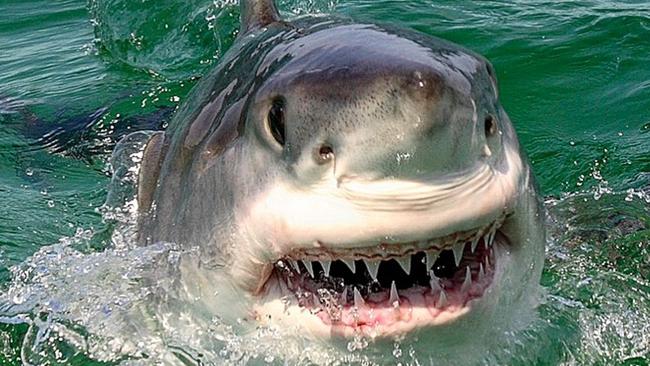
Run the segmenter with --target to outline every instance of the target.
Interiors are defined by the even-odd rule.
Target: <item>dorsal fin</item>
[[[280,17],[274,0],[240,0],[241,12],[241,19],[240,34],[243,34],[253,29],[263,27],[269,24],[279,21]]]

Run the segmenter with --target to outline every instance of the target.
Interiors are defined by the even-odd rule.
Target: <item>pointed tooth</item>
[[[342,290],[340,301],[341,305],[345,305],[347,302],[348,292],[347,294],[348,288],[346,287],[348,286],[344,287],[343,292]]]
[[[440,285],[439,278],[436,277],[432,270],[428,272],[430,273],[429,274],[431,279],[430,278],[431,293],[433,294],[438,291],[442,291],[443,290],[441,286]]]
[[[479,281],[483,279],[485,275],[485,274],[482,262],[479,266],[478,279]]]
[[[493,243],[496,232],[496,227],[494,227],[490,230],[488,240],[488,246],[491,246]]]
[[[395,258],[396,262],[400,265],[404,272],[408,275],[410,275],[411,269],[411,257],[410,255],[408,256]]]
[[[398,292],[396,288],[395,281],[392,281],[390,291],[390,295],[389,302],[391,305],[395,305],[396,301],[398,306],[399,304],[399,296]]]
[[[382,261],[364,260],[364,262],[373,281],[377,281],[378,269],[381,262]]]
[[[362,296],[356,287],[354,287],[353,295],[354,297],[354,306],[358,308],[365,306],[365,302],[362,297]]]
[[[488,234],[484,235],[483,239],[484,243],[485,249],[489,249],[489,232]]]
[[[440,294],[436,307],[441,308],[446,306],[447,304],[447,298],[446,294],[444,290],[443,289],[440,293]]]
[[[426,258],[426,264],[427,268],[430,268],[434,264],[438,257],[439,252],[427,251],[425,252]]]
[[[346,264],[353,274],[357,273],[356,272],[356,267],[354,259],[340,259],[342,262]]]
[[[464,281],[461,287],[461,292],[467,292],[469,289],[472,283],[471,275],[471,271],[469,267],[470,266],[466,266],[465,277]]]
[[[314,278],[315,278],[314,272],[313,265],[312,261],[305,260],[304,262],[303,262],[307,270],[313,279]]]
[[[452,249],[456,266],[460,264],[463,254],[463,252],[465,244],[464,242],[460,242],[453,245]]]
[[[297,273],[301,273],[301,271],[297,261],[289,259],[288,258],[287,262]]]
[[[471,253],[474,253],[478,245],[478,243],[480,240],[480,236],[477,234],[473,239],[471,243]]]
[[[485,258],[485,262],[486,264],[485,268],[489,268],[489,257],[487,256]]]
[[[331,261],[329,260],[322,260],[320,261],[322,268],[323,266],[324,274],[326,277],[330,277],[329,276],[331,265]]]

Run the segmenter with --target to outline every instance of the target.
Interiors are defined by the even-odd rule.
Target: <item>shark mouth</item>
[[[406,243],[381,244],[373,247],[339,249],[322,244],[317,248],[302,249],[288,253],[275,262],[263,289],[263,297],[273,293],[280,296],[285,307],[290,306],[298,307],[301,313],[316,316],[330,335],[350,336],[359,333],[373,337],[400,334],[422,327],[448,323],[468,312],[472,301],[481,298],[493,282],[498,257],[494,247],[508,244],[507,238],[498,230],[504,220],[500,219],[478,230],[452,234],[445,237]]]

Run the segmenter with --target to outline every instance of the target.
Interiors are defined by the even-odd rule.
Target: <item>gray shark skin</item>
[[[339,340],[358,335],[380,340],[408,335],[444,345],[464,343],[469,333],[485,336],[505,332],[516,322],[514,314],[534,306],[543,263],[544,245],[543,212],[530,168],[520,148],[514,128],[500,104],[494,69],[484,57],[457,45],[413,31],[322,17],[300,19],[290,23],[281,20],[272,1],[242,1],[242,31],[231,49],[189,95],[165,131],[152,134],[144,149],[137,191],[139,207],[138,239],[145,244],[163,241],[201,248],[198,262],[184,262],[182,272],[187,283],[231,287],[238,298],[204,296],[201,300],[210,308],[210,301],[232,302],[252,324],[274,324],[307,338]],[[219,270],[218,280],[205,273]]]

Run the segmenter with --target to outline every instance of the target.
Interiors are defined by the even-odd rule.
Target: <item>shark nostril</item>
[[[485,118],[484,126],[485,132],[485,136],[488,138],[496,134],[498,128],[496,119],[491,115],[487,115]]]
[[[330,161],[334,158],[334,151],[331,145],[325,143],[315,150],[315,159],[318,164],[324,164]]]

